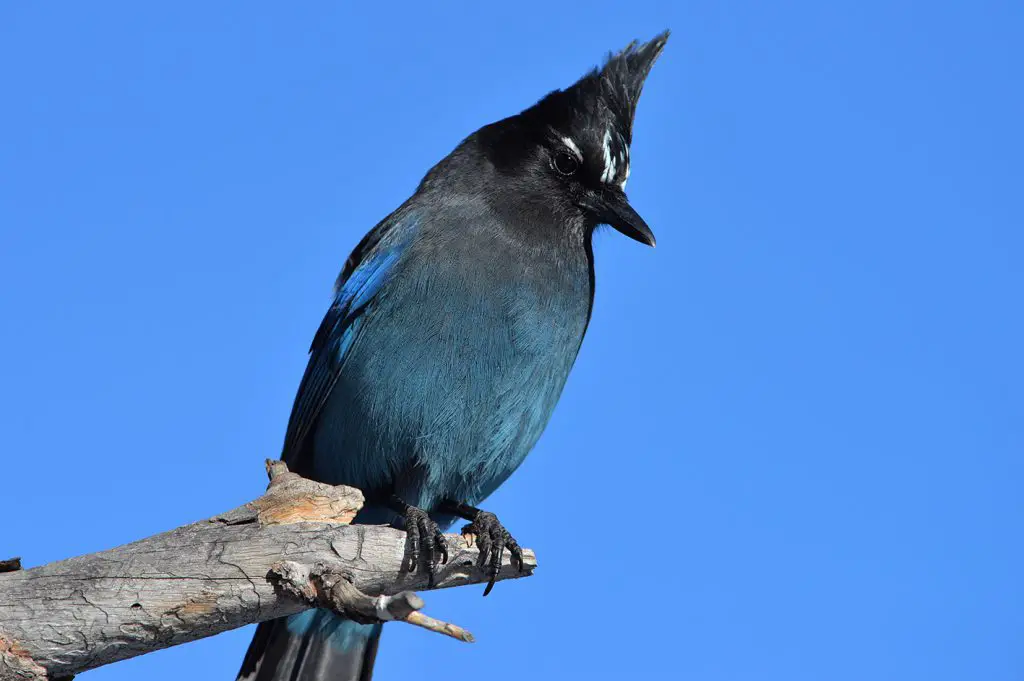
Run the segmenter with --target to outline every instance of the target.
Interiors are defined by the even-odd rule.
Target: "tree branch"
[[[364,501],[359,490],[313,482],[288,471],[284,463],[267,461],[271,482],[265,495],[227,513],[113,549],[21,571],[13,561],[0,561],[0,597],[0,681],[68,678],[79,672],[253,623],[301,612],[310,607],[326,607],[358,621],[404,621],[469,642],[473,640],[468,631],[422,614],[423,600],[408,590],[447,587],[486,582],[488,578],[477,566],[478,553],[471,540],[448,534],[450,561],[440,569],[431,587],[423,567],[413,574],[402,571],[406,534],[386,526],[348,525]],[[525,571],[517,571],[505,555],[498,580],[531,574],[536,565],[534,553],[525,551]]]

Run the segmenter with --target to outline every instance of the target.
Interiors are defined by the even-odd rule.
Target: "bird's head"
[[[567,89],[554,91],[522,113],[481,130],[486,135],[492,161],[520,178],[529,177],[547,193],[555,192],[562,201],[576,209],[588,225],[607,224],[637,241],[654,246],[655,238],[647,224],[630,205],[624,191],[630,172],[630,148],[635,111],[645,80],[668,38],[667,31],[645,43],[633,42],[619,53],[610,55],[604,65],[588,73]]]

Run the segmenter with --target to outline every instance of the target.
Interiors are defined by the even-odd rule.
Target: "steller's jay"
[[[556,404],[587,329],[594,295],[593,231],[605,223],[634,239],[654,247],[653,233],[628,203],[624,190],[630,171],[629,147],[635,110],[645,79],[669,37],[667,31],[645,44],[633,43],[567,89],[555,91],[521,113],[478,129],[428,172],[412,196],[361,239],[337,279],[334,300],[315,335],[287,429],[282,457],[292,471],[322,482],[358,487],[367,501],[355,522],[394,525],[408,531],[412,570],[421,564],[431,574],[448,557],[442,530],[460,517],[470,522],[462,532],[477,535],[481,564],[494,579],[506,549],[521,567],[521,550],[493,514],[475,508],[514,472],[537,441]],[[322,609],[259,624],[237,679],[247,681],[294,681],[370,679],[382,626],[358,624]]]

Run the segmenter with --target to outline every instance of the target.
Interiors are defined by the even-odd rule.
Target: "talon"
[[[466,537],[468,546],[473,546],[474,540],[478,550],[477,566],[489,578],[483,594],[486,597],[492,590],[499,574],[506,549],[510,552],[510,561],[519,572],[523,571],[524,563],[522,550],[516,541],[501,524],[493,513],[477,510],[472,521],[464,526],[461,531],[463,537]]]
[[[428,568],[428,586],[432,587],[434,585],[435,553],[434,534],[429,525],[429,519],[422,517],[418,519],[419,525],[419,530]]]
[[[521,548],[513,538],[509,537],[506,542],[506,546],[509,550],[511,555],[511,559],[515,565],[518,572],[523,572],[525,567],[523,553]]]
[[[479,568],[484,569],[488,563],[487,559],[491,551],[491,541],[488,533],[477,530],[475,533],[477,546],[479,552],[477,564]]]
[[[406,571],[411,573],[415,571],[419,562],[420,546],[420,536],[418,523],[414,521],[410,522],[408,518],[406,524],[407,539],[409,543],[408,560],[406,567]]]
[[[438,527],[435,539],[441,553],[441,564],[448,564],[449,556],[447,540]]]
[[[492,529],[492,550],[489,568],[490,579],[484,592],[484,596],[488,595],[493,588],[500,570],[505,548],[505,537],[508,533],[499,525]]]
[[[397,497],[393,497],[390,504],[402,514],[407,535],[407,563],[403,563],[403,569],[411,573],[415,572],[423,557],[428,569],[428,586],[433,587],[435,583],[435,571],[438,566],[438,555],[443,563],[448,563],[448,548],[443,533],[427,512],[407,504]]]
[[[428,559],[428,585],[432,587],[435,583],[435,573],[439,564],[438,556],[441,557],[440,563],[447,563],[448,559],[448,554],[447,543],[437,524],[428,517],[423,520],[423,527],[421,530],[426,538],[424,542],[427,551]]]

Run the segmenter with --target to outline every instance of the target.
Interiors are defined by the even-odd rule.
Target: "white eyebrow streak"
[[[571,138],[566,136],[561,138],[563,143],[576,154],[579,159],[582,160],[582,154],[579,148],[576,144]]]
[[[615,176],[616,166],[611,154],[610,144],[611,140],[611,129],[607,128],[604,135],[603,141],[604,171],[602,175],[601,180],[606,183],[612,180]]]
[[[624,190],[630,174],[631,166],[629,158],[629,150],[628,145],[624,145],[621,149],[620,157],[620,161],[623,165],[625,169],[624,177],[620,183],[620,188]]]

